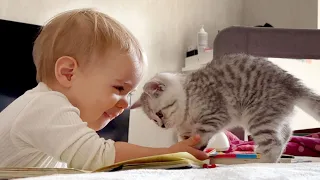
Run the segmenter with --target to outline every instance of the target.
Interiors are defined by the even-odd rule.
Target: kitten
[[[199,134],[202,138],[201,142],[197,148],[202,149],[206,146],[211,137],[222,130],[237,126],[241,126],[250,132],[257,146],[256,152],[261,154],[261,162],[273,163],[278,161],[292,133],[290,126],[289,116],[293,111],[295,104],[316,119],[320,121],[320,97],[302,84],[299,79],[291,75],[284,70],[264,58],[256,57],[244,54],[231,54],[213,60],[203,68],[191,73],[184,74],[180,73],[159,73],[144,85],[144,91],[139,100],[130,108],[142,107],[145,114],[159,126],[163,128],[175,128],[182,138],[186,139],[195,134]]]

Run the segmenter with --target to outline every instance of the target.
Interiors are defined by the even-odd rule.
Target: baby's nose
[[[129,104],[126,98],[122,98],[118,101],[117,106],[118,108],[125,109],[129,107]]]

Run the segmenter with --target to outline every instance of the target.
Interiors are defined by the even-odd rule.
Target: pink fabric
[[[320,157],[320,132],[316,133],[305,136],[293,136],[288,143],[284,152],[284,154],[292,155],[297,156],[305,156]],[[254,151],[254,141],[243,141],[230,132],[229,131],[225,131],[230,143],[230,148],[225,152],[233,152],[237,151],[241,152]]]

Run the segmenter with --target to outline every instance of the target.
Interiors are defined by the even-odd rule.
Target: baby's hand
[[[200,136],[198,135],[195,136],[190,138],[177,143],[177,144],[171,146],[169,149],[171,153],[182,152],[187,152],[191,154],[196,157],[196,158],[200,160],[204,160],[208,159],[208,155],[204,152],[195,148],[195,147],[199,142],[200,144]]]

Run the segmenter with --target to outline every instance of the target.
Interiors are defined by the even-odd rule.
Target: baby
[[[111,139],[107,140],[100,138],[96,132],[106,126],[108,122],[123,112],[128,106],[127,96],[137,86],[141,79],[146,65],[146,58],[138,41],[125,27],[109,16],[90,9],[78,9],[62,13],[55,17],[43,27],[34,44],[33,55],[37,71],[38,86],[26,92],[0,113],[0,167],[65,167],[92,170],[121,161],[147,156],[178,152],[189,152],[202,161],[208,157],[205,153],[194,148],[201,139],[198,135],[167,148],[154,148],[144,147],[124,142],[115,142]]]

